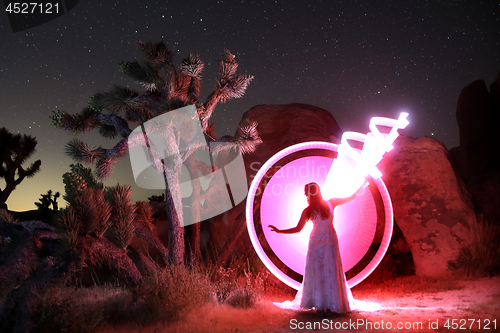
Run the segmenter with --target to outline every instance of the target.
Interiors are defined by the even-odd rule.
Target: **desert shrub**
[[[236,284],[237,276],[235,271],[232,267],[226,268],[221,266],[216,268],[215,275],[212,279],[214,281],[213,286],[213,292],[215,297],[219,303],[223,303],[237,287],[237,282]]]
[[[240,308],[249,308],[255,305],[259,298],[259,292],[254,289],[253,282],[253,273],[249,270],[244,270],[244,279],[245,283],[244,286],[239,286],[233,291],[230,294],[225,301],[225,303],[233,307]]]
[[[148,196],[148,201],[151,202],[164,202],[165,200],[165,194],[163,193],[160,195],[153,195],[149,197]]]
[[[78,301],[79,297],[75,289],[67,287],[61,288],[54,288],[46,292],[34,305],[32,321],[33,325],[31,332],[36,333],[70,332],[81,333],[92,332],[99,324],[103,323],[106,319],[100,306],[84,306]]]
[[[144,284],[140,286],[137,292],[137,300],[134,304],[130,306],[131,315],[139,322],[173,319],[179,318],[180,313],[188,311],[209,301],[211,292],[209,277],[197,267],[187,267],[182,266],[171,266],[147,277]]]
[[[5,209],[1,208],[0,211],[0,219],[11,223],[15,223],[19,222],[17,220],[13,218],[12,214],[10,213]]]
[[[269,295],[273,295],[286,293],[290,293],[290,288],[276,277],[265,267],[263,263],[259,262],[259,265],[255,267],[251,271],[253,275],[252,280],[253,286],[256,291],[262,294]]]
[[[249,288],[242,289],[238,289],[232,292],[228,298],[227,298],[225,303],[233,307],[238,308],[249,308],[253,307],[256,303],[257,299],[257,294]]]
[[[231,261],[228,267],[219,266],[212,268],[213,294],[218,302],[223,304],[227,304],[234,307],[245,308],[253,307],[260,297],[260,295],[269,291],[270,281],[269,273],[266,268],[263,272],[257,268],[251,266],[249,261],[241,258]]]
[[[498,245],[498,239],[500,239],[500,226],[493,223],[485,219],[481,214],[479,217],[475,219],[471,225],[472,231],[472,238],[470,243],[461,248],[456,259],[448,262],[448,267],[460,274],[463,272],[470,276],[492,276],[500,273],[500,248]]]

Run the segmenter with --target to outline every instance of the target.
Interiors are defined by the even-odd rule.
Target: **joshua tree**
[[[41,198],[38,198],[39,202],[34,202],[38,209],[39,217],[45,222],[51,224],[56,221],[59,209],[57,200],[61,194],[59,192],[53,193],[52,190],[48,190],[46,194],[41,194]]]
[[[27,177],[29,178],[34,176],[40,169],[41,161],[37,160],[30,165],[27,169],[24,169],[22,165],[36,150],[35,149],[37,143],[36,139],[28,135],[14,134],[8,132],[6,128],[0,128],[0,177],[5,179],[5,188],[0,190],[0,208],[7,209],[6,200],[15,188]]]
[[[49,191],[45,194],[41,194],[41,197],[38,202],[33,203],[38,207],[39,210],[44,211],[49,211],[51,208],[52,205],[52,210],[56,212],[59,210],[57,200],[59,198],[60,194],[61,193],[57,192],[53,195],[52,190],[47,190]]]
[[[85,132],[98,127],[100,135],[107,138],[121,137],[114,147],[107,149],[101,147],[94,149],[78,139],[71,140],[67,146],[67,153],[76,160],[90,164],[95,163],[97,178],[110,177],[114,163],[136,145],[144,145],[142,136],[137,138],[129,137],[132,132],[129,125],[139,126],[154,118],[176,109],[189,105],[195,105],[207,142],[221,142],[213,152],[213,154],[238,148],[243,152],[252,152],[261,141],[256,131],[256,123],[240,127],[235,138],[226,136],[218,140],[213,133],[213,124],[208,122],[217,103],[242,96],[253,77],[236,75],[238,65],[233,54],[226,50],[220,60],[215,90],[210,94],[204,102],[200,102],[201,75],[204,65],[199,56],[192,54],[186,58],[177,66],[173,65],[172,53],[163,42],[154,43],[150,41],[145,43],[135,42],[143,55],[143,61],[120,62],[119,66],[123,73],[140,83],[146,90],[140,93],[125,87],[116,86],[108,92],[100,92],[91,97],[87,106],[78,114],[70,115],[62,111],[53,111],[52,121],[55,126],[77,133]],[[157,154],[152,154],[152,163],[158,172],[162,173],[167,184],[165,192],[166,212],[169,223],[169,256],[172,263],[179,266],[184,260],[184,235],[182,211],[175,211],[181,199],[178,172],[183,164],[187,165],[191,174],[204,167],[195,162],[193,152],[198,149],[209,149],[206,145],[188,144],[186,150],[174,161],[167,163],[159,158]],[[167,124],[162,124],[165,149],[172,152],[179,151],[179,144],[183,139],[181,133]],[[196,176],[193,180],[193,196],[200,195],[200,187]],[[195,246],[199,247],[199,224],[194,229]]]

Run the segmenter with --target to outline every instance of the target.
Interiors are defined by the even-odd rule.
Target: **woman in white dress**
[[[309,309],[316,308],[319,313],[332,311],[338,313],[350,312],[353,301],[352,295],[346,281],[341,259],[337,235],[333,226],[333,218],[334,208],[355,198],[360,189],[348,198],[334,198],[326,201],[322,198],[319,186],[315,183],[305,184],[304,190],[309,206],[303,210],[299,221],[296,227],[281,230],[272,225],[268,226],[275,232],[287,234],[300,232],[308,220],[313,221],[313,228],[310,235],[302,286],[298,292],[294,301],[275,304],[283,308],[297,309]]]

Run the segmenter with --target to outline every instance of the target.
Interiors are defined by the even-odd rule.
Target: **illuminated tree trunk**
[[[200,223],[197,221],[201,221],[201,201],[200,203],[201,184],[198,175],[194,154],[188,157],[186,161],[186,166],[190,175],[191,182],[192,186],[191,203],[191,215],[192,221],[196,221],[197,223],[194,223],[189,226],[190,230],[190,237],[191,255],[192,259],[197,260],[201,259],[200,238]]]
[[[184,240],[184,235],[183,216],[182,211],[177,213],[176,206],[177,201],[177,207],[182,207],[180,188],[178,173],[171,170],[167,170],[164,166],[164,177],[166,188],[165,193],[166,209],[166,213],[168,221],[168,242],[169,260],[173,265],[178,266],[184,263],[184,255],[185,251]]]

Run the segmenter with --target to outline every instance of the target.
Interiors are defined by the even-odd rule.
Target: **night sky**
[[[139,88],[117,69],[119,60],[132,60],[141,56],[132,41],[163,40],[177,55],[174,60],[178,63],[191,52],[200,54],[204,63],[202,101],[206,98],[214,85],[217,60],[224,49],[232,51],[240,65],[238,74],[253,74],[255,78],[243,98],[218,105],[211,120],[216,123],[217,135],[233,134],[243,113],[257,104],[286,104],[294,102],[308,103],[330,111],[343,130],[366,132],[371,116],[397,117],[402,110],[409,112],[410,125],[402,133],[417,137],[428,135],[443,141],[449,149],[458,145],[458,128],[455,117],[456,104],[461,89],[475,80],[485,80],[488,86],[495,80],[500,69],[500,9],[498,1],[353,1],[91,1],[81,0],[72,10],[57,19],[31,29],[13,33],[5,12],[0,13],[0,125],[12,132],[32,135],[38,139],[37,151],[31,160],[42,159],[42,171],[32,179],[27,179],[12,193],[7,202],[10,210],[26,210],[35,208],[34,202],[50,189],[63,192],[62,174],[68,170],[72,160],[63,154],[64,146],[74,135],[51,126],[48,118],[54,108],[73,113],[80,111],[95,92],[109,90],[114,84]],[[129,160],[125,157],[115,168],[115,173],[105,184],[133,184]],[[110,147],[114,143],[96,139],[99,134],[95,131],[81,137],[85,142]],[[155,192],[133,189],[133,199],[142,201]]]

